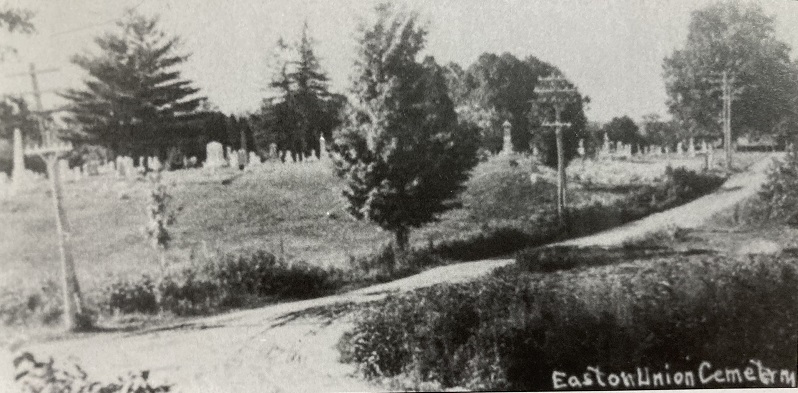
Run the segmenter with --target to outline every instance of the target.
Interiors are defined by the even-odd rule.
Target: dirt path
[[[280,304],[205,318],[171,328],[132,333],[114,333],[97,335],[85,338],[31,345],[24,348],[40,356],[51,355],[60,360],[75,359],[95,378],[108,379],[131,370],[150,369],[153,380],[173,383],[183,392],[280,392],[357,391],[379,390],[379,388],[351,376],[354,367],[339,363],[335,343],[351,325],[345,317],[327,325],[321,318],[302,318],[286,322],[285,315],[313,307],[349,302],[365,302],[378,299],[393,291],[406,291],[439,283],[468,281],[484,275],[497,267],[513,263],[512,259],[470,262],[436,268],[411,277],[354,291],[337,296]],[[606,232],[561,243],[571,245],[613,245],[669,226],[696,227],[713,215],[736,204],[755,193],[765,179],[764,173],[771,160],[767,159],[754,165],[746,172],[734,176],[717,192],[682,206]],[[12,385],[5,387],[11,380],[11,354],[4,350],[0,355],[0,391],[15,391]]]

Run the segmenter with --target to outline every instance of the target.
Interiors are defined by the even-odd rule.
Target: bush
[[[788,153],[783,161],[778,162],[773,165],[768,173],[768,178],[759,194],[760,198],[765,204],[767,208],[767,218],[774,219],[786,223],[794,227],[798,226],[798,152],[793,150]]]
[[[343,285],[343,273],[334,269],[326,269],[301,262],[288,263],[267,252],[257,251],[252,253],[222,255],[219,260],[172,271],[154,280],[145,274],[135,279],[119,279],[106,288],[103,296],[106,309],[113,313],[153,313],[166,311],[181,315],[193,315],[246,305],[251,301],[274,299],[297,299],[315,297],[330,293]]]
[[[52,357],[48,362],[38,362],[30,352],[22,352],[14,358],[13,362],[15,370],[15,380],[21,387],[21,391],[25,393],[52,392],[121,393],[165,393],[171,391],[172,385],[151,385],[149,381],[149,371],[144,371],[133,373],[120,377],[114,382],[100,382],[91,380],[85,372],[76,363],[69,367],[57,367]]]
[[[105,289],[106,297],[105,304],[109,312],[126,314],[133,313],[156,313],[158,310],[158,303],[154,284],[151,278],[147,275],[143,275],[138,280],[120,279],[114,281]]]
[[[15,325],[20,326],[26,326],[32,323],[39,323],[45,325],[51,325],[60,322],[63,311],[61,292],[60,286],[51,280],[43,280],[38,288],[4,288],[0,293],[0,322],[7,326]]]
[[[798,260],[768,257],[740,260],[717,257],[694,256],[662,258],[635,269],[615,269],[603,275],[595,271],[553,274],[546,276],[525,274],[513,267],[504,268],[491,277],[472,283],[435,287],[389,298],[368,308],[356,317],[355,328],[338,342],[343,360],[356,363],[363,374],[369,378],[396,377],[418,383],[436,381],[444,387],[457,387],[475,390],[552,390],[552,370],[581,375],[588,366],[600,365],[605,372],[632,371],[639,366],[662,370],[667,363],[672,369],[695,369],[703,359],[715,365],[735,366],[750,359],[762,359],[769,367],[795,369],[798,337]]]

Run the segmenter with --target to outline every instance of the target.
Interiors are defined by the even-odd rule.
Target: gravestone
[[[149,166],[149,170],[157,172],[164,168],[160,160],[157,156],[153,156],[152,158],[151,156],[151,161]]]
[[[262,161],[259,155],[254,152],[250,152],[249,155],[249,162],[250,166],[258,166],[262,164]]]
[[[27,182],[24,161],[23,141],[21,131],[19,128],[14,128],[13,133],[13,163],[12,174],[13,188],[16,189],[22,188]]]
[[[586,156],[585,155],[585,152],[584,139],[580,139],[579,141],[578,148],[578,154],[582,157]]]
[[[67,181],[66,177],[68,176],[69,170],[69,163],[67,160],[63,159],[59,159],[58,162],[59,170],[59,174],[61,178],[61,181]]]
[[[228,147],[229,166],[234,169],[239,169],[239,155],[237,151],[233,151],[232,148]]]
[[[197,167],[198,161],[197,157],[195,156],[191,156],[188,161],[190,166],[193,168]]]
[[[226,161],[224,157],[224,148],[222,144],[216,141],[210,141],[206,146],[206,160],[202,167],[207,168],[218,168],[227,165]]]
[[[688,155],[691,157],[695,157],[696,152],[695,148],[695,144],[694,139],[692,136],[688,141],[688,148],[687,146]]]
[[[674,152],[678,155],[682,155],[684,151],[684,145],[682,141],[679,141],[677,144],[676,151]]]
[[[503,139],[502,154],[507,155],[511,154],[513,150],[511,136],[512,125],[508,120],[504,120],[506,121],[502,124],[503,132]]]
[[[277,144],[275,143],[271,143],[269,146],[269,158],[271,159],[275,159],[279,158],[279,157],[277,149]],[[320,137],[320,141],[321,143],[321,139]]]
[[[326,140],[325,139],[323,135],[319,137],[319,147],[320,145],[319,152],[319,159],[322,160],[326,158],[327,154]]]

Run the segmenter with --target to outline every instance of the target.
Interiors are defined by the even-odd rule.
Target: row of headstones
[[[678,142],[675,148],[671,150],[668,146],[652,145],[639,145],[635,154],[651,156],[666,155],[671,153],[679,155],[685,155],[694,157],[699,150],[697,148],[693,138],[690,138],[686,146],[684,142]],[[604,143],[598,153],[599,158],[608,157],[630,157],[634,154],[633,149],[631,144],[625,144],[618,142],[611,142],[605,137]],[[712,153],[714,147],[705,140],[702,140],[700,150],[702,152]],[[579,150],[580,154],[584,156],[584,141],[580,140]]]
[[[268,156],[265,161],[260,155],[252,151],[248,152],[242,149],[236,150],[229,146],[225,148],[222,144],[216,141],[211,141],[206,146],[206,160],[203,164],[203,168],[213,168],[226,167],[239,168],[243,167],[249,169],[256,168],[260,166],[270,159],[279,159],[293,154],[289,151],[277,151],[277,143],[271,143],[270,146]],[[326,152],[326,142],[323,136],[320,139],[320,152]],[[323,160],[326,154],[319,154],[319,160]],[[315,150],[311,150],[311,158],[316,156]]]

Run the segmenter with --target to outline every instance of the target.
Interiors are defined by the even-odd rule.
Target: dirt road
[[[390,291],[406,291],[439,283],[468,281],[484,275],[497,267],[512,263],[511,258],[464,263],[436,268],[411,277],[331,297],[281,304],[205,318],[170,328],[132,333],[106,333],[79,339],[28,345],[24,348],[38,355],[51,355],[58,359],[75,359],[94,377],[108,379],[131,370],[149,369],[153,380],[171,382],[182,392],[274,392],[363,391],[380,389],[352,376],[353,367],[337,362],[338,353],[334,345],[350,325],[345,317],[327,325],[319,318],[302,318],[285,322],[286,314],[314,307],[346,302],[364,302],[381,298]],[[756,193],[765,178],[764,173],[771,160],[767,159],[754,165],[746,172],[734,176],[717,192],[680,207],[598,234],[561,243],[572,245],[612,245],[672,225],[696,227],[713,215]],[[0,355],[0,391],[15,391],[11,382],[11,354],[4,350]]]

